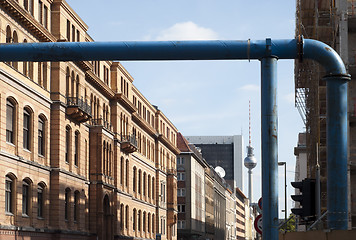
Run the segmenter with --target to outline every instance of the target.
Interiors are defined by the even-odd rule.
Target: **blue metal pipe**
[[[262,155],[262,188],[263,210],[263,239],[278,239],[278,228],[279,224],[278,209],[278,143],[277,138],[278,134],[277,109],[277,58],[273,57],[266,57],[261,59],[261,111]]]
[[[121,61],[132,60],[196,60],[259,59],[265,56],[265,40],[249,41],[242,41],[235,40],[231,41],[169,41],[147,42],[143,41],[139,42],[132,41],[122,42],[73,42],[41,43],[28,43],[6,44],[0,45],[0,61],[8,61],[8,59],[13,59],[10,61],[58,61],[107,60],[117,60]],[[292,59],[296,58],[297,50],[297,40],[292,39],[290,40],[276,40],[272,41],[271,54],[281,59]]]
[[[277,59],[294,59],[302,57],[315,60],[324,66],[327,73],[326,81],[330,82],[327,86],[328,113],[333,113],[328,116],[327,128],[328,136],[327,146],[328,152],[328,203],[328,211],[337,214],[341,213],[342,217],[334,220],[335,215],[330,215],[329,228],[336,229],[347,229],[347,223],[343,214],[348,211],[347,204],[343,204],[348,199],[347,190],[347,179],[343,177],[347,175],[347,139],[346,135],[347,129],[347,114],[346,110],[347,106],[346,83],[350,78],[341,59],[335,51],[323,43],[314,40],[300,39],[275,40],[227,41],[188,41],[146,42],[74,42],[40,43],[0,44],[0,61],[54,61],[117,60],[121,61],[128,60],[197,60],[260,59],[263,65],[275,65],[271,63]],[[270,173],[277,174],[274,170],[277,166],[277,159],[274,154],[276,146],[268,145],[268,163],[271,171],[268,175],[268,181],[262,181],[264,191],[270,191],[267,196],[271,196],[269,205],[275,207],[275,192],[274,178]],[[264,216],[264,225],[271,229],[275,226],[274,211],[270,211],[270,217]],[[262,67],[262,75],[273,75],[275,70],[268,70],[266,74]],[[263,228],[264,234],[274,236],[274,231],[267,233],[270,229]],[[266,122],[271,116],[265,115],[261,121]],[[276,96],[271,92],[266,94],[272,96]],[[268,211],[268,207],[264,207],[264,211]],[[263,100],[262,107],[266,104]],[[270,102],[267,106],[273,106]],[[266,91],[263,86],[262,92]]]
[[[328,226],[330,229],[345,230],[348,228],[348,200],[347,171],[347,89],[347,85],[348,81],[340,79],[340,77],[327,77],[323,78],[327,81],[327,155],[327,174],[328,178],[327,185],[327,192]]]

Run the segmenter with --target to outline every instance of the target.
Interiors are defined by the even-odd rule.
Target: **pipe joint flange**
[[[349,74],[328,74],[330,75],[326,75],[322,77],[322,80],[326,80],[327,81],[333,79],[337,79],[343,81],[351,81],[351,75]]]
[[[297,58],[301,64],[302,60],[303,62],[304,48],[303,50],[304,40],[303,35],[298,35],[297,40]]]

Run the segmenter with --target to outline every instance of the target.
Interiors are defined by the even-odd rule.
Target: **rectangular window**
[[[33,1],[35,0],[29,0],[29,5],[28,3],[29,7],[29,11],[32,16],[34,15],[34,11],[32,10],[34,10],[33,5]]]
[[[28,215],[29,205],[29,186],[28,184],[24,182],[23,185],[22,203],[22,214],[24,215]]]
[[[8,177],[6,177],[5,190],[5,212],[10,213],[12,213],[12,180]]]
[[[44,6],[44,17],[43,15],[44,19],[44,26],[47,30],[48,28],[48,10],[47,6]]]
[[[185,229],[185,221],[183,220],[178,220],[177,224],[177,228],[180,229]]]
[[[177,157],[177,164],[180,165],[184,165],[185,164],[185,160],[184,157]]]
[[[178,206],[178,212],[183,213],[185,213],[185,204],[180,204],[176,205]]]
[[[28,0],[24,0],[24,8],[27,12],[28,10]]]
[[[70,36],[71,24],[69,20],[67,20],[67,34],[66,32],[67,41],[70,41]]]
[[[78,29],[77,32],[77,40],[75,41],[80,42],[80,33]]]
[[[38,154],[40,154],[40,155],[44,156],[44,121],[40,118],[39,117],[38,128]]]
[[[75,40],[75,36],[76,32],[75,27],[76,26],[72,25],[72,39],[73,43]]]
[[[180,197],[184,197],[185,195],[185,191],[186,193],[185,188],[178,188],[177,191],[177,196]]]
[[[185,173],[183,172],[178,172],[177,175],[177,180],[180,181],[185,181]]]
[[[38,18],[38,19],[41,24],[43,24],[43,5],[42,1],[39,1],[39,5],[38,12],[39,10],[38,15],[39,13]]]

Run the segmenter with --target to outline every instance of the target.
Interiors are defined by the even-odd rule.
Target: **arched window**
[[[75,166],[79,166],[79,156],[80,148],[79,150],[80,146],[80,135],[78,131],[76,131],[75,134],[74,154],[74,162]]]
[[[73,208],[74,220],[76,222],[78,222],[79,218],[80,214],[79,216],[80,202],[80,193],[79,191],[75,191],[74,194],[74,204]]]
[[[149,212],[147,218],[148,221],[147,224],[148,222],[147,227],[147,232],[150,233],[151,229],[151,223],[150,225],[151,221],[151,215]]]
[[[43,70],[42,85],[41,85],[44,89],[48,89],[48,83],[47,76],[48,66],[47,62],[43,62],[42,65]]]
[[[25,108],[24,110],[23,117],[23,148],[29,150],[31,150],[31,137],[32,133],[31,124],[31,115],[32,115],[29,109]]]
[[[152,214],[152,232],[154,235],[155,231],[155,216],[156,215]]]
[[[29,211],[31,208],[30,204],[31,196],[31,181],[28,179],[24,179],[22,183],[22,214],[26,216],[29,216]]]
[[[44,216],[44,195],[45,185],[40,183],[37,187],[37,204],[38,206],[37,211],[37,215],[39,218],[43,218]]]
[[[120,174],[121,172],[120,181],[121,185],[125,184],[124,183],[124,159],[125,158],[121,157],[121,165],[120,163],[121,168],[120,171],[121,169]]]
[[[74,97],[75,97],[75,78],[74,71],[72,71],[71,74],[71,96]]]
[[[13,43],[18,43],[18,36],[16,31],[14,31],[13,34]],[[18,62],[12,62],[12,66],[16,69],[18,69]]]
[[[133,191],[136,192],[136,184],[137,186],[136,180],[137,182],[136,177],[136,172],[137,170],[135,166],[133,169]]]
[[[126,178],[125,185],[128,189],[126,190],[129,190],[129,161],[127,158],[126,163]]]
[[[128,229],[129,227],[129,207],[130,206],[126,205],[125,210],[126,215],[125,216],[125,228]]]
[[[38,154],[42,156],[45,156],[45,118],[43,116],[39,116],[38,121]]]
[[[136,231],[136,216],[137,218],[136,213],[136,209],[133,209],[133,231]]]
[[[124,228],[124,218],[125,220],[124,215],[124,206],[122,203],[120,206],[120,224],[121,232]]]
[[[8,97],[6,107],[6,141],[13,144],[15,143],[15,138],[14,140],[15,134],[15,125],[16,127],[15,120],[15,109],[16,111],[15,104],[15,103],[12,99],[11,101]]]
[[[149,199],[151,196],[151,177],[149,174],[148,177],[147,184],[148,182],[147,186],[148,188],[147,195]]]
[[[69,218],[70,212],[69,214],[70,208],[70,194],[71,190],[68,188],[66,188],[65,191],[64,207],[65,207],[64,211],[66,212],[64,212],[65,216],[65,220],[67,220],[68,222]]]
[[[141,223],[142,225],[141,220],[141,216],[142,218],[141,214],[141,210],[139,210],[138,213],[138,220],[137,221],[138,231],[141,231]]]
[[[70,71],[68,67],[66,69],[66,97],[72,96],[69,94],[71,93],[70,82]]]
[[[155,179],[156,178],[152,177],[152,198],[154,201],[155,197]]]
[[[141,194],[142,182],[142,173],[140,169],[138,172],[138,193]]]
[[[29,77],[29,62],[23,62],[23,74],[28,77]],[[27,43],[27,41],[28,40],[24,39],[24,43]]]
[[[142,230],[144,232],[146,232],[146,212],[143,212],[143,220],[142,227],[143,225]]]
[[[12,43],[12,32],[10,26],[7,26],[6,29],[6,43]]]
[[[71,136],[71,130],[70,126],[66,126],[66,137],[65,141],[66,139],[65,146],[65,159],[66,163],[69,163],[70,161],[70,152]]]
[[[79,77],[77,74],[75,83],[76,85],[76,97],[79,98],[80,97],[79,94],[80,89],[78,88],[80,88],[79,85]]]
[[[5,212],[8,213],[14,213],[15,211],[14,207],[16,203],[15,200],[16,193],[15,182],[15,177],[9,174],[5,176]]]
[[[146,172],[144,172],[143,175],[143,194],[145,197],[146,193]]]
[[[102,166],[103,170],[102,170],[105,175],[106,173],[106,143],[104,140],[103,144],[102,155]]]

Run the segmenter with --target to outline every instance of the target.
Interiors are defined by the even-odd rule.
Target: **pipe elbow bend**
[[[307,59],[311,59],[316,61],[322,65],[325,69],[327,76],[342,76],[345,80],[345,78],[349,80],[351,79],[350,75],[347,73],[345,65],[340,57],[336,51],[326,44],[322,42],[316,40],[308,39],[304,39],[303,46],[303,57]]]

